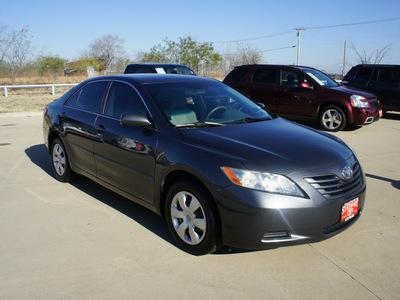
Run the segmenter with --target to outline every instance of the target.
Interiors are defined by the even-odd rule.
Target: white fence
[[[51,87],[52,89],[52,95],[55,95],[55,88],[58,87],[72,86],[71,87],[78,85],[76,84],[47,84],[45,85],[18,85],[4,86],[0,86],[0,89],[4,89],[4,96],[7,97],[8,97],[8,89],[19,88],[42,88]]]

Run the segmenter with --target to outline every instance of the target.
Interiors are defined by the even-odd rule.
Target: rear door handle
[[[95,127],[95,128],[100,131],[104,131],[105,130],[105,126],[102,124],[100,124]]]

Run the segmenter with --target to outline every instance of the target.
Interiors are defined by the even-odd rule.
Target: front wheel
[[[329,131],[336,132],[334,131],[339,131],[345,128],[346,124],[346,116],[342,109],[336,106],[330,106],[323,108],[319,115],[319,121],[323,129]]]
[[[217,213],[211,202],[211,197],[207,191],[199,185],[188,181],[182,181],[173,185],[168,192],[166,202],[166,216],[169,229],[175,240],[182,249],[189,253],[196,255],[202,255],[211,253],[217,250],[218,242],[218,230]]]

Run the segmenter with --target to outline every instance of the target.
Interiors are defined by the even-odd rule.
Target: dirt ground
[[[8,89],[8,97],[4,97],[4,90],[1,90],[0,95],[0,113],[13,112],[36,111],[41,111],[45,108],[47,104],[60,97],[72,87],[55,87],[55,95],[51,95],[51,87],[48,88],[22,89]]]

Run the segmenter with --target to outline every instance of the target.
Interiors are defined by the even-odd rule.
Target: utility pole
[[[297,53],[297,65],[301,64],[300,63],[300,44],[301,36],[301,32],[305,30],[305,29],[300,27],[298,28],[293,29],[297,31],[298,40]]]
[[[342,74],[344,77],[345,73],[346,57],[346,50],[347,46],[346,48],[347,41],[345,39],[344,44],[344,52],[343,63]]]

